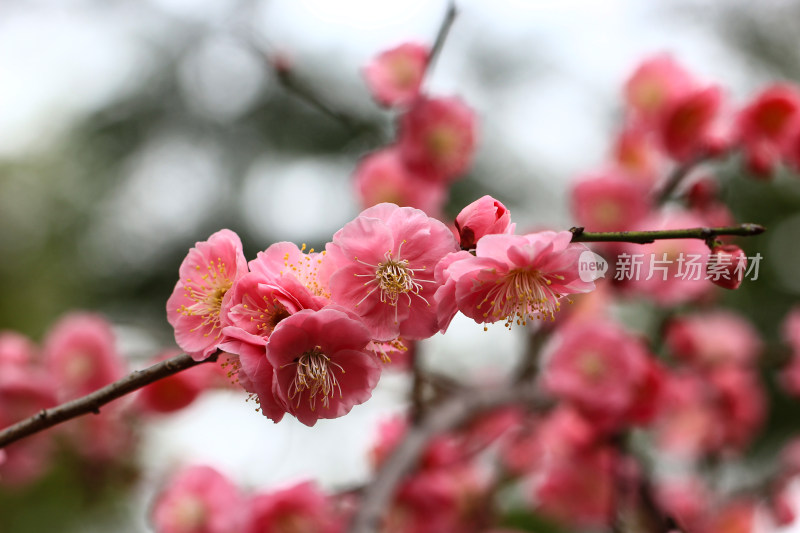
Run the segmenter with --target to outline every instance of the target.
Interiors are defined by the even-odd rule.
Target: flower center
[[[394,258],[391,249],[384,254],[385,260],[377,265],[370,264],[355,258],[357,262],[376,269],[374,273],[355,274],[356,277],[366,277],[373,278],[363,284],[365,286],[374,285],[362,299],[354,306],[357,307],[373,293],[379,290],[380,302],[389,304],[396,307],[401,294],[405,294],[411,307],[411,298],[410,294],[414,294],[430,305],[428,301],[419,293],[423,290],[422,282],[435,283],[435,280],[417,279],[416,274],[426,270],[426,268],[410,268],[408,259],[399,259],[405,239],[398,248],[398,259]]]
[[[494,320],[505,319],[505,326],[510,328],[515,321],[518,325],[526,325],[528,320],[549,318],[554,321],[554,313],[560,310],[560,299],[564,296],[551,289],[552,282],[549,278],[563,280],[562,276],[551,274],[546,276],[537,270],[515,269],[496,281],[494,287],[489,290],[485,298],[476,306],[479,310],[484,304],[488,304],[489,309],[483,313],[483,317],[487,318],[491,316]]]
[[[344,374],[344,369],[322,352],[321,347],[317,346],[313,349],[305,352],[294,361],[282,366],[296,365],[296,375],[289,388],[289,400],[296,400],[295,406],[299,406],[303,392],[308,391],[308,398],[311,411],[315,410],[317,396],[322,395],[322,403],[325,408],[329,408],[329,401],[337,389],[341,398],[342,394],[341,388],[331,366],[338,368]]]
[[[228,277],[226,265],[219,257],[216,261],[211,260],[206,267],[206,273],[201,275],[199,279],[187,278],[184,283],[184,290],[186,297],[195,303],[188,306],[183,305],[178,308],[178,312],[186,316],[197,316],[204,317],[203,321],[190,331],[194,331],[210,325],[212,329],[219,329],[219,315],[223,298],[232,285],[232,280]],[[195,268],[200,272],[201,268],[198,264]],[[208,332],[203,336],[209,336]]]

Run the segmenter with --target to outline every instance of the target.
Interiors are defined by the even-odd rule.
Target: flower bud
[[[455,225],[459,234],[461,248],[467,250],[475,248],[477,241],[485,235],[494,234],[512,234],[516,225],[510,223],[510,213],[502,203],[488,195],[486,195],[465,207],[456,218]]]
[[[714,284],[727,289],[736,289],[740,286],[743,279],[747,264],[747,258],[743,250],[735,245],[727,244],[729,245],[720,245],[713,248],[707,264],[707,278]]]

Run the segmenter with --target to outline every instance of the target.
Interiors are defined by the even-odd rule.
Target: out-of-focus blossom
[[[167,315],[169,323],[173,326],[178,346],[196,360],[203,360],[212,354],[217,348],[222,338],[222,325],[220,321],[220,313],[223,306],[223,301],[235,281],[247,273],[247,266],[239,236],[226,228],[211,235],[207,241],[196,243],[182,263],[179,270],[180,277],[167,303]]]
[[[625,99],[628,106],[632,109],[637,120],[652,124],[656,123],[661,120],[665,112],[673,106],[676,101],[687,93],[693,88],[695,83],[691,75],[669,55],[661,54],[643,61],[636,69],[625,85]]]
[[[186,468],[174,475],[167,485],[157,497],[152,510],[151,520],[157,533],[238,533],[242,531],[244,502],[236,486],[220,473],[212,468],[204,466],[195,466]]]
[[[396,204],[402,207],[412,207],[420,209],[432,217],[441,218],[448,191],[445,183],[422,178],[407,168],[397,148],[393,146],[367,155],[359,163],[354,173],[355,187],[363,208],[386,202]]]
[[[444,223],[426,216],[421,210],[389,204],[380,204],[366,210],[336,233],[326,249],[328,254],[324,267],[331,270],[330,285],[332,300],[359,315],[369,329],[373,340],[386,341],[399,337],[413,340],[431,337],[439,328],[433,299],[438,285],[434,278],[434,271],[439,260],[458,249],[454,236]]]
[[[476,121],[473,111],[458,98],[423,98],[416,100],[413,106],[401,117],[398,144],[401,155],[407,166],[411,171],[427,179],[450,182],[469,169],[476,143]]]
[[[291,533],[331,533],[339,531],[339,520],[334,514],[326,496],[312,482],[303,482],[284,489],[265,492],[254,495],[247,504],[242,533],[286,532]]]
[[[745,150],[747,163],[755,173],[768,176],[797,129],[800,118],[800,93],[794,86],[786,84],[775,84],[763,90],[746,106],[741,111],[737,119],[737,135]]]
[[[619,427],[628,422],[628,413],[639,403],[655,403],[654,398],[645,398],[641,395],[648,376],[648,368],[651,363],[649,353],[644,345],[613,322],[605,320],[572,322],[559,329],[551,347],[550,358],[544,373],[545,386],[555,394],[569,402],[588,415],[592,422],[604,427]],[[649,386],[647,392],[654,397],[658,391],[656,386]]]
[[[715,120],[722,102],[722,90],[716,86],[693,90],[677,99],[666,107],[658,132],[665,152],[675,159],[682,162],[688,161],[705,153],[706,147],[715,142],[711,137]]]
[[[644,187],[652,187],[658,177],[662,162],[663,156],[650,135],[648,135],[649,130],[641,125],[631,124],[624,127],[615,140],[613,147],[612,158],[615,165],[620,171],[625,173],[627,178],[640,184]]]
[[[597,175],[584,176],[572,189],[571,200],[573,213],[578,224],[590,231],[620,231],[631,229],[648,215],[652,207],[647,186],[614,172],[607,172]]]
[[[271,336],[267,348],[267,359],[274,369],[273,391],[277,399],[286,406],[287,411],[304,424],[311,426],[320,418],[336,418],[347,414],[353,407],[368,400],[379,379],[381,371],[380,364],[374,354],[367,350],[367,345],[370,341],[369,331],[362,323],[343,312],[331,309],[325,309],[318,311],[303,310],[281,322]]]
[[[670,516],[686,531],[702,531],[711,509],[713,500],[711,492],[701,478],[691,476],[683,478],[667,480],[659,483],[656,487],[655,495],[658,503],[665,513]]]
[[[671,353],[681,360],[701,368],[708,368],[727,365],[742,366],[753,366],[760,352],[762,344],[757,331],[744,317],[727,310],[719,310],[680,317],[672,321],[666,328],[665,341]]]
[[[521,236],[513,235],[488,235],[478,241],[475,256],[462,255],[462,259],[453,260],[440,275],[444,283],[436,294],[440,325],[448,325],[456,309],[479,323],[491,323],[503,320],[509,328],[513,322],[523,325],[536,318],[551,319],[560,308],[561,300],[571,294],[588,292],[594,289],[594,283],[581,280],[578,273],[578,258],[586,249],[582,244],[571,244],[572,233],[546,231]]]
[[[218,371],[213,363],[197,366],[161,379],[141,389],[137,396],[137,406],[143,411],[149,413],[171,413],[182,409],[192,404],[199,395],[216,381]],[[153,364],[168,359],[180,354],[180,350],[168,350],[157,356],[150,362]]]
[[[429,51],[428,47],[417,43],[405,43],[401,45],[381,53],[366,66],[363,73],[372,96],[381,104],[385,106],[406,106],[412,103],[419,95],[422,82],[428,65]]]
[[[44,343],[45,362],[52,376],[57,380],[60,400],[66,400],[85,395],[119,379],[124,375],[125,366],[121,357],[117,350],[115,338],[110,325],[104,317],[95,314],[76,312],[65,316],[56,323],[48,333]]]
[[[486,195],[465,207],[456,218],[455,225],[459,233],[461,249],[468,250],[474,248],[477,242],[486,235],[495,234],[513,234],[516,225],[510,222],[510,213],[502,203],[488,195]]]
[[[644,245],[625,245],[621,247],[622,253],[616,259],[616,276],[626,282],[626,288],[633,292],[646,296],[662,306],[672,306],[695,301],[707,296],[713,288],[713,284],[705,279],[708,249],[704,243],[697,239],[667,239]],[[637,229],[658,230],[703,227],[704,223],[695,216],[686,212],[670,212],[649,217],[640,223]]]

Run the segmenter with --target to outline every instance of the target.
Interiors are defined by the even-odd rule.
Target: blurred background
[[[164,305],[177,279],[177,268],[189,248],[222,226],[240,234],[249,259],[275,241],[288,240],[319,247],[359,211],[350,177],[359,157],[392,139],[393,115],[373,105],[359,71],[374,54],[407,40],[431,43],[447,7],[440,0],[7,0],[0,4],[0,327],[16,330],[38,340],[57,318],[73,308],[103,312],[115,325],[122,351],[137,365],[173,341]],[[737,106],[770,80],[800,80],[800,1],[769,2],[692,0],[458,0],[459,15],[426,88],[441,95],[459,94],[479,115],[479,148],[473,169],[451,192],[449,215],[485,193],[506,203],[520,228],[569,228],[568,187],[575,177],[602,164],[619,119],[622,83],[644,57],[667,50],[700,78],[721,83]],[[195,406],[146,428],[133,493],[113,494],[96,506],[92,495],[60,497],[69,491],[69,472],[23,494],[0,495],[0,531],[45,531],[38,502],[45,501],[61,531],[149,531],[144,514],[159,481],[178,462],[203,461],[217,466],[244,486],[259,487],[311,475],[332,489],[355,485],[367,477],[366,452],[378,419],[403,408],[407,381],[387,373],[373,400],[342,420],[324,421],[310,429],[288,420],[275,427],[234,391],[207,395]],[[762,278],[726,298],[753,319],[767,340],[777,339],[779,319],[800,294],[800,179],[782,175],[770,186],[746,179],[731,165],[726,197],[738,221],[764,223],[771,232],[746,243],[748,253],[762,252]],[[500,378],[522,349],[524,334],[457,321],[447,337],[438,336],[421,346],[428,363],[463,377],[483,372]],[[326,103],[354,118],[348,127],[285,91],[271,65],[278,57]],[[798,425],[786,400],[773,406],[772,435],[786,434]]]

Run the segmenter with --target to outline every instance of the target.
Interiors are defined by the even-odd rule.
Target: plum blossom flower
[[[319,310],[329,303],[326,286],[317,275],[325,253],[305,253],[293,243],[281,242],[272,245],[249,263],[250,271],[234,283],[223,303],[220,318],[224,337],[218,346],[227,352],[241,356],[262,356],[269,336],[281,320],[303,309]]]
[[[667,346],[675,357],[701,368],[710,368],[729,365],[740,366],[751,366],[755,363],[761,349],[762,344],[756,329],[743,317],[730,311],[719,310],[677,318],[666,327],[665,340]]]
[[[477,242],[475,257],[461,251],[460,259],[452,256],[444,260],[450,263],[440,274],[443,285],[438,289],[435,297],[438,308],[440,326],[446,327],[457,310],[479,323],[491,323],[504,320],[509,328],[512,323],[524,324],[535,318],[553,318],[560,308],[561,300],[571,294],[588,292],[594,289],[594,283],[581,281],[578,272],[578,260],[581,253],[587,250],[583,245],[571,243],[572,233],[568,231],[560,232],[545,231],[521,236],[513,235],[487,235]]]
[[[468,250],[474,248],[477,241],[485,235],[494,234],[513,234],[515,229],[516,225],[510,222],[510,213],[502,203],[490,196],[486,195],[465,207],[456,218],[455,225],[459,233],[461,249]]]
[[[303,482],[284,489],[260,493],[253,496],[248,503],[243,533],[259,533],[271,531],[306,533],[332,533],[338,530],[338,520],[325,494],[320,491],[312,482]]]
[[[66,315],[51,328],[46,337],[44,344],[44,361],[51,374],[58,381],[58,388],[62,401],[84,395],[121,378],[125,371],[124,363],[116,348],[116,343],[111,326],[103,316],[95,314],[78,312]]]
[[[416,43],[405,43],[392,49],[383,52],[376,57],[365,67],[363,74],[372,95],[381,104],[387,106],[405,106],[413,102],[418,96],[427,66],[429,57],[429,47]]]
[[[212,234],[207,241],[196,243],[182,263],[179,270],[180,278],[167,303],[167,315],[169,323],[173,326],[177,343],[184,351],[196,360],[202,360],[210,356],[217,348],[222,337],[222,326],[220,322],[220,314],[226,294],[231,288],[234,282],[247,273],[247,266],[239,237],[232,231],[224,229]]]
[[[332,300],[359,315],[369,329],[374,340],[385,341],[401,336],[405,339],[415,340],[432,336],[438,329],[433,297],[438,285],[434,278],[434,269],[441,258],[458,249],[452,233],[443,223],[429,217],[420,210],[383,203],[366,210],[336,233],[327,247],[328,256],[323,267],[332,270],[329,280]]]
[[[681,97],[691,90],[695,83],[691,75],[669,55],[661,54],[643,61],[634,72],[625,85],[625,98],[628,105],[634,112],[638,120],[651,124],[658,122],[666,111]]]
[[[328,308],[319,311],[303,310],[282,321],[271,335],[266,350],[267,362],[274,368],[272,390],[277,400],[302,423],[313,426],[319,418],[336,418],[347,414],[354,406],[368,400],[380,376],[380,364],[374,354],[366,349],[370,339],[369,330],[358,320],[342,311]]]
[[[471,162],[476,142],[476,121],[473,111],[458,98],[423,98],[416,100],[413,106],[401,117],[398,144],[401,155],[410,170],[428,179],[449,182],[467,170]]]
[[[393,146],[369,154],[360,161],[354,173],[355,188],[364,208],[385,202],[421,209],[430,216],[440,218],[447,195],[447,185],[439,181],[432,181],[421,177],[407,168],[397,148]]]
[[[157,533],[239,533],[242,529],[242,499],[236,486],[218,471],[206,466],[192,466],[179,471],[157,497],[153,507],[151,519]]]
[[[627,416],[631,410],[644,400],[639,394],[641,386],[647,381],[650,362],[649,354],[643,343],[609,320],[590,320],[570,323],[560,329],[549,347],[552,351],[544,375],[546,387],[558,396],[563,398],[588,415],[595,424],[617,427],[627,421]]]
[[[593,231],[620,231],[632,228],[649,214],[652,206],[649,198],[647,185],[631,179],[619,172],[609,171],[601,174],[586,176],[580,179],[572,190],[572,209],[577,223]]]
[[[212,364],[204,364],[183,371],[161,379],[141,389],[136,397],[137,405],[144,413],[171,413],[182,409],[193,403],[198,396],[215,381],[217,370]],[[174,349],[162,352],[153,359],[153,364],[173,357],[180,354],[179,350]]]

